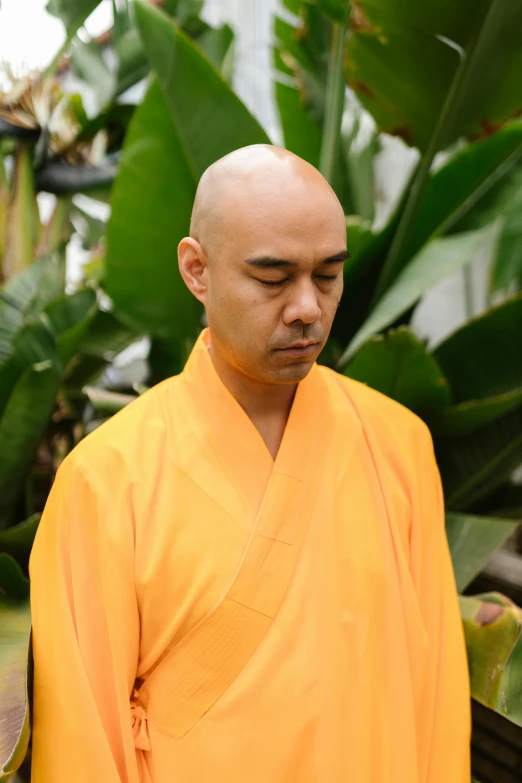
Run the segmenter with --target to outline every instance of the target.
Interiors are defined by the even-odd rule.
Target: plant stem
[[[473,296],[472,273],[471,265],[468,263],[463,268],[464,307],[466,320],[470,320],[474,313],[473,302]]]
[[[66,246],[70,237],[69,223],[72,199],[69,195],[58,196],[52,216],[44,228],[42,237],[36,252],[36,257],[38,258],[48,253],[56,252],[60,262],[62,287],[65,291],[66,279]]]
[[[9,209],[6,240],[4,273],[7,278],[21,271],[33,261],[34,251],[34,238],[36,225],[35,194],[33,164],[33,145],[19,140],[16,150],[11,192],[11,201]]]
[[[337,159],[345,97],[345,83],[343,69],[344,44],[346,35],[347,25],[346,20],[344,23],[334,22],[332,28],[332,38],[326,90],[325,115],[319,165],[319,170],[331,185],[333,178],[335,164]],[[345,19],[348,19],[349,10],[347,9]]]
[[[8,211],[10,196],[10,189],[5,170],[3,152],[0,146],[0,285],[3,281],[3,262],[6,244],[6,238]]]

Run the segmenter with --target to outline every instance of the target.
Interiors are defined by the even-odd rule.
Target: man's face
[[[343,291],[343,262],[346,256],[346,227],[342,209],[332,193],[324,188],[300,186],[284,193],[266,191],[245,203],[231,197],[215,256],[208,256],[208,288],[204,301],[214,349],[235,369],[258,381],[269,383],[295,383],[306,376],[325,344]],[[295,343],[315,342],[304,350],[284,350]]]

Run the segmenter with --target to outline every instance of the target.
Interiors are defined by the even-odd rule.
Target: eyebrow
[[[246,259],[245,263],[258,268],[280,268],[297,267],[298,263],[290,260],[269,256],[263,256],[254,258]],[[344,261],[352,257],[347,249],[344,249],[322,260],[318,265],[332,264]]]

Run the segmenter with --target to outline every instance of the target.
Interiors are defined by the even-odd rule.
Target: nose
[[[319,306],[316,290],[312,281],[304,279],[298,282],[293,286],[289,287],[291,289],[289,299],[283,313],[283,321],[287,326],[296,321],[300,321],[306,324],[310,324],[315,322],[321,318],[321,310]]]

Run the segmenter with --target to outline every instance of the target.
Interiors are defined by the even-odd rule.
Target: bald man
[[[31,557],[34,661],[33,783],[469,783],[470,702],[465,647],[451,562],[445,536],[443,495],[429,430],[415,414],[386,396],[317,364],[343,291],[343,263],[347,257],[345,219],[335,194],[316,169],[283,149],[262,145],[240,149],[216,162],[203,174],[197,192],[189,235],[179,243],[179,270],[189,290],[204,305],[207,320],[182,373],[158,384],[87,437],[62,462],[44,512]]]

